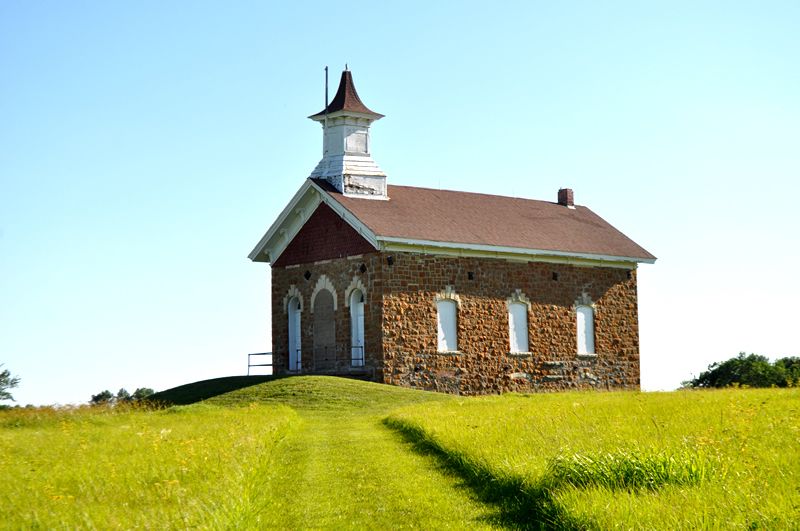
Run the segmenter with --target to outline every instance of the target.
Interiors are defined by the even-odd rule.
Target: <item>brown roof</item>
[[[323,179],[312,179],[315,183],[353,214],[379,238],[393,238],[526,249],[638,259],[649,261],[656,258],[586,207],[577,205],[574,210],[552,202],[483,194],[388,185],[388,201],[353,198],[342,195]]]
[[[339,86],[337,92],[332,101],[328,104],[327,108],[316,114],[309,117],[312,118],[323,116],[325,112],[332,113],[338,111],[349,111],[364,114],[372,115],[379,118],[384,116],[371,110],[360,100],[353,82],[352,75],[349,70],[344,70],[342,74]]]

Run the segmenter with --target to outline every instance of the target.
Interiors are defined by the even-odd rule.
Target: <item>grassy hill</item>
[[[662,393],[575,393],[468,398],[447,396],[346,379],[307,376],[290,378],[234,377],[197,382],[157,394],[163,408],[88,408],[0,411],[0,467],[6,484],[0,495],[0,528],[92,527],[97,528],[296,528],[319,527],[353,528],[402,527],[433,528],[639,528],[709,527],[792,528],[800,517],[800,390],[739,390]]]

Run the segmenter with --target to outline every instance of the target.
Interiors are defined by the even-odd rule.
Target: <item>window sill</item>
[[[534,353],[527,351],[529,352],[508,352],[507,355],[512,357],[527,358],[532,357]]]
[[[588,360],[589,359],[594,359],[598,357],[597,353],[580,353],[582,354],[577,354],[577,358],[580,359],[584,359]]]
[[[440,355],[452,355],[456,356],[459,355],[463,355],[463,352],[462,352],[458,350],[454,350],[452,351],[437,351],[436,353]]]

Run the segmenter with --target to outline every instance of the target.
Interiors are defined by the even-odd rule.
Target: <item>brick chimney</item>
[[[574,209],[574,197],[573,190],[569,188],[562,188],[558,190],[558,204],[565,206],[569,208]]]

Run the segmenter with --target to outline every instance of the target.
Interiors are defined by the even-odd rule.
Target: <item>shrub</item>
[[[132,395],[125,388],[121,388],[115,395],[110,392],[111,391],[105,390],[91,397],[90,404],[96,405],[109,404],[115,405],[119,404],[135,402],[143,400],[154,394],[153,388],[137,388]]]
[[[149,397],[154,394],[154,390],[150,388],[137,388],[132,395],[132,400],[140,400],[145,399]]]
[[[106,404],[110,402],[114,399],[114,395],[108,390],[104,390],[97,394],[92,396],[90,402],[92,404],[98,405],[101,404]]]
[[[791,387],[800,386],[800,357],[787,357],[776,360],[775,365],[776,366],[782,367],[786,374],[787,385]]]
[[[702,388],[720,388],[734,386],[744,386],[760,388],[771,387],[786,387],[791,386],[800,379],[800,358],[794,357],[783,358],[772,364],[766,357],[755,354],[746,355],[742,352],[738,356],[723,362],[717,362],[709,365],[708,370],[703,372],[696,378],[684,383],[685,387]]]

